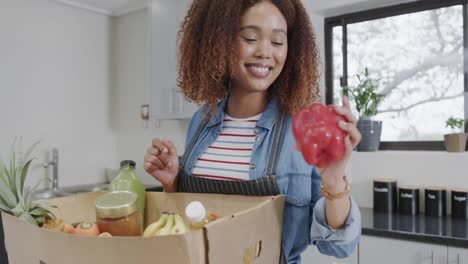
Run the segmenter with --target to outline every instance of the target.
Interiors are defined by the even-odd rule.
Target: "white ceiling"
[[[58,2],[76,7],[85,9],[107,15],[113,16],[117,16],[147,7],[148,0],[55,0]]]

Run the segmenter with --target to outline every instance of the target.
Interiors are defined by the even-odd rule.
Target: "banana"
[[[167,217],[168,219],[168,215],[167,213],[163,213],[159,220],[149,225],[145,230],[143,234],[143,237],[149,237],[154,236],[157,231],[163,227],[166,223]]]
[[[170,234],[183,234],[188,232],[189,230],[183,219],[179,214],[175,213],[174,216],[174,221],[175,223],[170,232]]]
[[[169,235],[170,233],[170,231],[174,225],[174,214],[172,213],[170,214],[168,214],[164,227],[163,227],[156,231],[155,236],[162,236]]]

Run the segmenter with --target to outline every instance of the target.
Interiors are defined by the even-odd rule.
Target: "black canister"
[[[397,212],[397,181],[394,179],[375,179],[373,182],[373,203],[374,211],[379,212],[386,212],[384,213],[393,212]]]
[[[445,216],[446,214],[446,191],[444,188],[436,187],[428,187],[426,188],[425,189],[425,214],[428,216]]]
[[[452,216],[458,218],[468,219],[468,201],[467,203],[468,197],[468,190],[455,189],[457,190],[451,190],[451,202]]]
[[[397,189],[399,189],[399,200],[398,205],[400,214],[415,215],[419,214],[419,190],[417,187],[409,186],[401,186]]]

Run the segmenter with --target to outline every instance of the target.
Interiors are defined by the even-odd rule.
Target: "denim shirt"
[[[343,229],[335,230],[328,226],[326,220],[325,201],[320,192],[321,178],[316,167],[307,164],[303,158],[301,153],[294,148],[295,141],[291,127],[292,119],[289,114],[286,122],[287,126],[284,136],[276,171],[277,184],[280,192],[286,196],[286,200],[283,218],[283,250],[289,264],[301,263],[301,254],[310,244],[315,245],[322,254],[343,258],[351,254],[360,240],[361,228],[360,212],[357,204],[350,196],[351,208]],[[255,127],[256,140],[253,146],[249,177],[254,179],[264,176],[272,129],[276,121],[279,110],[277,99],[273,96]],[[227,96],[219,103],[216,113],[212,116],[204,129],[190,154],[184,169],[187,174],[191,174],[192,169],[198,158],[216,139],[221,131],[225,108],[227,101]],[[186,147],[190,142],[199,124],[210,110],[206,108],[200,108],[191,119],[186,139]]]

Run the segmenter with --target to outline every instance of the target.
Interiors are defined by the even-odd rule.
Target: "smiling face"
[[[235,50],[236,60],[233,69],[234,76],[232,89],[241,89],[245,92],[265,92],[276,79],[282,71],[287,55],[288,46],[287,39],[287,24],[286,20],[280,11],[275,5],[268,1],[262,1],[247,9],[241,17],[240,31],[237,36]]]

